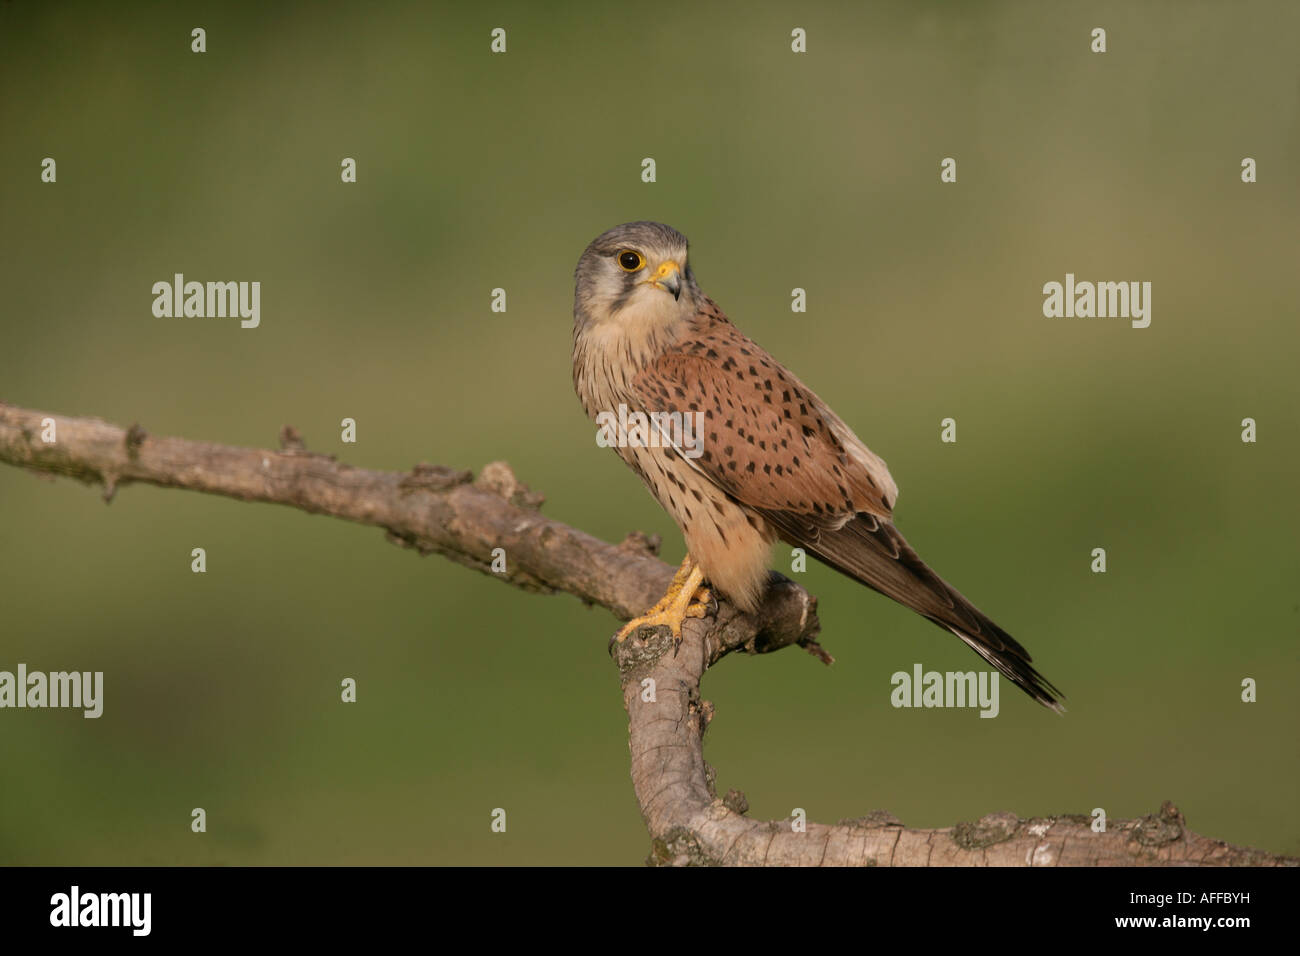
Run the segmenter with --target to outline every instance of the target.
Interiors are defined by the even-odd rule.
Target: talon
[[[673,580],[663,598],[644,614],[628,622],[615,635],[611,642],[611,649],[614,642],[622,642],[630,635],[644,626],[668,626],[676,645],[682,641],[682,622],[688,618],[702,618],[708,613],[712,599],[710,591],[702,587],[703,573],[688,554],[675,574]]]

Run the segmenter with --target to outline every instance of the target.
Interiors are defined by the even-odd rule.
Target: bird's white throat
[[[620,402],[636,403],[630,391],[630,379],[661,355],[679,339],[687,327],[687,313],[673,296],[648,287],[634,296],[622,310],[602,320],[591,321],[579,328],[575,342],[575,363],[576,381],[589,414],[616,409]]]

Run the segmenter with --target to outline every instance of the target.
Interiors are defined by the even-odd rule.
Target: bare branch
[[[281,451],[260,450],[148,435],[138,423],[127,430],[95,418],[72,418],[0,403],[0,461],[48,474],[63,475],[103,486],[108,500],[121,488],[133,482],[193,490],[245,500],[281,504],[387,529],[390,540],[427,554],[434,552],[530,591],[549,593],[562,591],[603,606],[626,620],[654,602],[665,588],[675,570],[657,559],[644,544],[613,545],[545,516],[538,509],[543,499],[517,480],[505,462],[486,465],[475,481],[469,471],[419,463],[409,474],[353,468],[329,456],[307,452],[301,437],[290,425],[281,430]],[[818,628],[811,598],[800,589],[775,593],[756,618],[727,611],[738,631],[773,647],[800,641],[812,646]],[[504,575],[491,573],[492,549],[500,547],[509,555]],[[46,443],[41,438],[44,419],[53,422],[56,441]]]
[[[1093,833],[1085,815],[1024,819],[1002,813],[940,831],[908,829],[884,812],[834,826],[809,823],[806,832],[794,832],[789,821],[749,821],[743,795],[734,791],[718,799],[703,754],[703,733],[713,709],[699,694],[704,671],[730,652],[763,653],[797,643],[829,663],[831,658],[817,644],[816,600],[795,583],[775,575],[764,604],[753,617],[722,601],[713,618],[688,620],[679,649],[664,632],[642,630],[615,649],[630,725],[633,783],[652,841],[652,864],[842,865],[1287,865],[1296,861],[1226,844],[1190,833],[1172,803],[1141,820],[1110,821],[1106,833]],[[540,514],[541,496],[518,481],[505,463],[490,463],[474,480],[469,472],[421,463],[408,473],[371,471],[341,464],[331,456],[310,453],[291,425],[281,431],[281,450],[259,450],[148,435],[138,423],[126,429],[92,418],[74,418],[0,404],[0,462],[103,486],[106,501],[127,484],[142,483],[280,504],[384,528],[391,540],[426,553],[435,552],[489,574],[494,548],[505,548],[508,570],[495,576],[534,593],[567,592],[627,619],[656,601],[674,572],[654,556],[658,543],[634,534],[616,546]],[[642,701],[646,678],[654,681],[655,701]],[[52,422],[55,441],[43,440]]]
[[[911,829],[883,810],[832,826],[808,822],[805,832],[795,832],[792,820],[762,821],[748,819],[745,795],[734,790],[720,798],[713,787],[715,775],[703,758],[703,733],[714,714],[713,705],[699,695],[702,673],[725,655],[744,646],[707,621],[690,620],[683,629],[684,640],[674,655],[671,639],[651,632],[645,641],[621,647],[618,654],[625,706],[629,715],[633,782],[653,843],[648,863],[663,865],[980,866],[1295,865],[1298,861],[1213,840],[1187,830],[1181,813],[1168,801],[1156,813],[1134,820],[1108,820],[1106,832],[1092,832],[1092,817],[1078,813],[1021,820],[1013,813],[999,813],[944,829]],[[646,680],[653,680],[655,701],[646,700]]]

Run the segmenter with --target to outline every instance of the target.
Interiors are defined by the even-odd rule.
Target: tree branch
[[[1188,831],[1182,814],[1167,800],[1157,812],[1139,819],[1107,821],[1107,832],[1094,833],[1091,816],[1076,814],[1022,819],[1011,813],[997,813],[946,829],[911,829],[883,810],[833,826],[809,822],[797,832],[793,820],[757,821],[746,818],[747,800],[736,789],[719,798],[713,786],[715,774],[703,758],[703,734],[715,711],[699,694],[702,672],[739,646],[706,621],[690,620],[683,629],[684,641],[674,656],[671,639],[656,634],[639,647],[627,647],[618,654],[625,706],[630,717],[633,782],[653,843],[648,863],[659,865],[982,866],[1295,865],[1298,861],[1228,844]],[[646,679],[653,680],[655,701],[647,701]]]
[[[866,865],[1072,865],[1151,864],[1271,865],[1298,862],[1222,843],[1189,832],[1171,803],[1145,819],[1110,822],[1106,833],[1092,833],[1088,816],[1061,816],[1024,820],[1002,813],[940,831],[909,829],[882,812],[834,826],[812,823],[797,833],[789,821],[760,822],[747,819],[744,797],[734,790],[720,800],[713,789],[713,772],[703,760],[703,733],[714,710],[698,691],[704,671],[730,652],[765,653],[797,643],[829,664],[831,658],[817,644],[816,600],[796,584],[775,574],[762,608],[751,617],[723,600],[711,618],[688,620],[676,651],[665,631],[643,630],[614,648],[629,717],[633,783],[652,841],[651,864]],[[407,473],[370,471],[306,451],[295,430],[285,427],[278,452],[148,435],[138,424],[126,429],[96,419],[66,417],[0,403],[0,461],[45,474],[60,475],[103,486],[106,502],[125,484],[145,483],[284,505],[386,529],[390,540],[427,554],[434,552],[533,592],[567,592],[627,619],[655,602],[674,572],[653,555],[656,545],[638,534],[615,546],[539,513],[542,496],[528,490],[501,461],[484,467],[475,481],[467,471],[422,464]],[[506,572],[491,571],[494,548],[505,549]]]

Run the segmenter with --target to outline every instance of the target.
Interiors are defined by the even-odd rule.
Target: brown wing
[[[836,427],[848,431],[843,423],[823,416],[821,400],[759,347],[728,325],[687,339],[661,356],[631,381],[644,410],[703,414],[702,452],[688,462],[738,501],[760,511],[786,510],[835,525],[860,512],[888,518],[897,490],[883,462],[867,451],[867,459],[842,441]]]
[[[646,411],[701,412],[704,417],[702,454],[687,461],[736,500],[760,513],[788,543],[804,548],[835,569],[873,588],[955,634],[1037,701],[1060,712],[1060,692],[1034,669],[1024,648],[935,573],[921,559],[892,524],[892,507],[898,492],[885,466],[813,392],[717,313],[704,329],[680,342],[635,377],[631,384]]]

